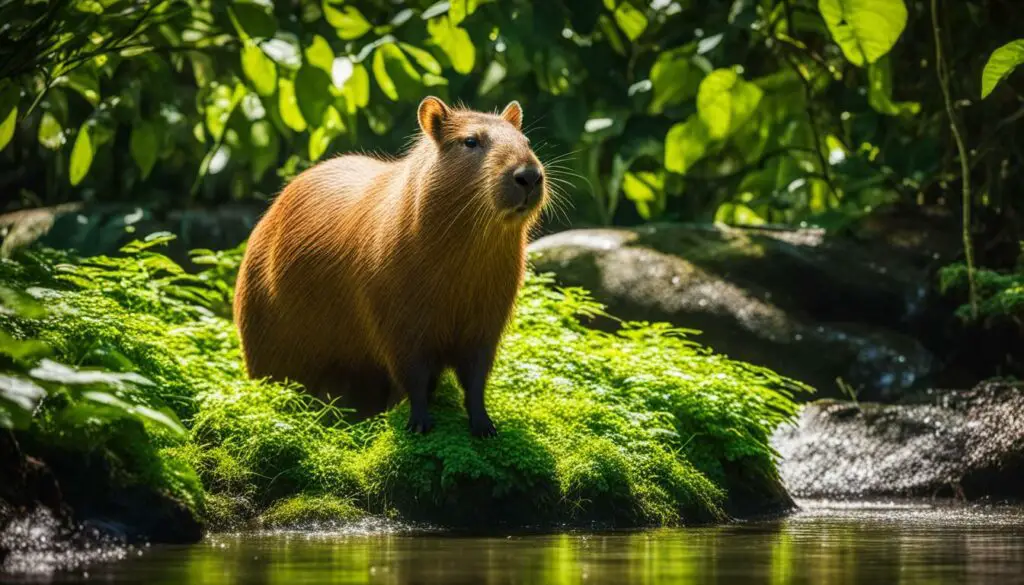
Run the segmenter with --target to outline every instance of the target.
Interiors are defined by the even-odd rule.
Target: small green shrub
[[[131,447],[148,446],[153,467],[199,476],[191,499],[205,502],[205,517],[215,526],[230,526],[259,515],[267,525],[352,518],[369,512],[456,526],[487,522],[526,525],[590,521],[632,525],[725,519],[729,491],[779,493],[774,455],[767,439],[774,428],[794,416],[791,393],[805,388],[772,372],[710,353],[677,330],[661,324],[625,323],[617,335],[584,328],[579,317],[604,311],[581,289],[556,290],[547,276],[529,275],[489,384],[487,402],[501,434],[490,441],[470,437],[458,389],[450,377],[444,378],[434,406],[436,429],[425,437],[404,432],[407,405],[353,426],[345,423],[343,413],[291,386],[248,380],[244,373],[237,336],[228,318],[231,286],[243,248],[218,254],[202,253],[215,268],[193,276],[152,249],[167,237],[159,234],[125,248],[123,256],[80,259],[50,250],[25,251],[17,262],[0,262],[0,278],[14,294],[46,306],[46,314],[1,313],[0,327],[12,344],[44,344],[62,362],[152,382],[112,390],[148,437]],[[27,422],[41,441],[58,441],[78,428],[61,416],[67,409],[46,397]],[[184,421],[188,437],[173,436],[172,414]],[[108,436],[109,449],[129,447]],[[154,413],[164,415],[168,424],[158,425]]]
[[[988,270],[980,270],[975,274],[978,290],[978,317],[983,318],[1015,318],[1019,320],[1024,318],[1024,262],[1015,272],[1005,274]],[[940,272],[940,291],[946,295],[963,294],[967,287],[967,268],[962,264],[954,264],[943,268]],[[966,320],[971,318],[971,308],[967,303],[957,308],[957,315]]]

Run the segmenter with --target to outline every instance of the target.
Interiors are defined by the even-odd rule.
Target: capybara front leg
[[[471,433],[478,437],[488,437],[497,435],[496,429],[486,411],[484,396],[486,383],[492,367],[496,351],[496,344],[488,344],[473,349],[465,353],[459,360],[455,367],[457,376],[464,392],[465,406],[468,414]]]

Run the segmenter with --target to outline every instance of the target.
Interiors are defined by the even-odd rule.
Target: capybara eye
[[[463,140],[464,145],[469,148],[476,148],[479,144],[477,138],[473,137],[468,137]]]

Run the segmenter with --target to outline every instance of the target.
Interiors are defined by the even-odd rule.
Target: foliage
[[[159,234],[127,246],[118,257],[77,258],[55,251],[33,250],[0,265],[0,278],[10,289],[46,305],[47,315],[4,313],[3,328],[20,343],[45,343],[58,359],[89,370],[105,368],[104,380],[122,379],[128,371],[153,382],[131,390],[109,389],[128,404],[143,404],[156,411],[168,406],[189,427],[186,441],[174,441],[147,420],[147,438],[133,444],[160,447],[157,466],[194,470],[202,480],[208,518],[222,526],[261,514],[268,524],[352,518],[355,514],[396,512],[406,519],[468,525],[483,517],[519,524],[594,520],[627,524],[664,524],[724,518],[730,493],[776,493],[780,488],[768,434],[795,413],[790,393],[804,388],[771,372],[714,355],[666,325],[626,323],[617,335],[587,329],[579,319],[604,312],[583,290],[556,290],[546,276],[530,275],[489,385],[487,402],[501,433],[494,441],[469,436],[459,390],[445,378],[434,408],[437,428],[425,437],[405,432],[406,404],[369,421],[350,426],[337,408],[319,402],[294,387],[249,380],[242,369],[238,341],[230,321],[212,312],[210,300],[230,289],[240,250],[216,255],[215,268],[196,276],[183,276],[175,264],[152,249],[167,236]],[[75,429],[47,424],[65,409],[46,398],[31,418],[31,431],[48,441]]]
[[[982,84],[982,98],[987,98],[999,83],[1006,79],[1017,67],[1024,63],[1024,40],[1015,40],[997,49],[992,54],[983,71]]]
[[[998,319],[1011,318],[1024,328],[1024,242],[1021,246],[1022,253],[1018,268],[1015,272],[1002,273],[982,269],[976,273],[979,298],[977,312],[973,318]],[[967,267],[962,264],[956,264],[942,268],[940,272],[940,290],[947,295],[962,293],[967,287]],[[972,319],[972,310],[970,304],[964,304],[956,311],[962,319]]]
[[[415,129],[414,105],[431,92],[487,110],[515,98],[524,103],[538,149],[575,194],[576,220],[607,223],[654,219],[717,220],[735,223],[806,222],[836,228],[890,203],[957,205],[957,196],[946,193],[961,173],[934,76],[921,75],[935,55],[927,0],[657,0],[351,1],[104,0],[0,3],[0,64],[0,143],[12,140],[0,157],[11,172],[0,175],[0,190],[19,194],[23,205],[75,200],[144,199],[164,205],[267,197],[289,176],[333,150],[397,150]],[[997,211],[1010,204],[1024,156],[1008,128],[1021,115],[1012,82],[979,106],[968,100],[985,94],[1012,69],[1014,43],[1001,48],[979,87],[985,55],[1016,37],[1017,0],[946,0],[940,7],[953,102],[963,122],[979,204]],[[30,176],[17,168],[47,169]]]
[[[126,371],[127,359],[114,349],[89,342],[87,338],[78,339],[80,356],[72,356],[53,340],[39,334],[39,328],[55,327],[62,317],[48,309],[45,292],[37,289],[11,288],[33,276],[22,267],[4,260],[0,267],[5,285],[0,285],[0,428],[18,431],[28,443],[77,453],[97,455],[106,460],[111,476],[97,481],[126,485],[143,483],[169,492],[193,508],[201,505],[201,494],[195,474],[187,465],[159,458],[156,449],[162,444],[178,442],[186,437],[187,431],[175,414],[160,401],[152,398],[153,382],[133,371]],[[52,359],[56,353],[62,361]]]

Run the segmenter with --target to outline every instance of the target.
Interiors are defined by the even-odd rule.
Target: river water
[[[0,575],[3,582],[134,583],[181,585],[246,583],[290,585],[330,583],[587,584],[657,583],[866,585],[887,584],[1024,584],[1024,509],[1017,507],[967,507],[930,503],[853,503],[801,502],[801,511],[784,518],[711,527],[604,533],[580,531],[557,534],[466,537],[369,524],[341,530],[213,535],[198,545],[130,548],[103,551],[97,563],[62,568],[60,558],[40,554],[8,560],[8,566],[31,573]]]

